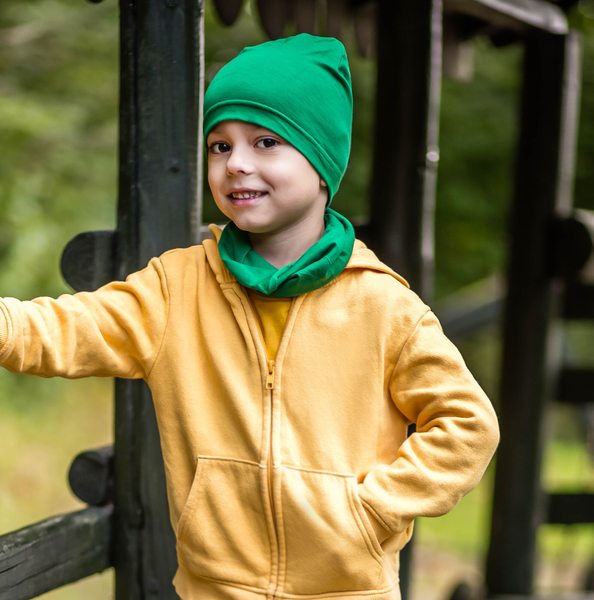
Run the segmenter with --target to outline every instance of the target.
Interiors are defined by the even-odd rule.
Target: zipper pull
[[[274,381],[275,365],[275,361],[269,359],[268,364],[268,371],[266,379],[266,389],[270,390],[273,389]]]

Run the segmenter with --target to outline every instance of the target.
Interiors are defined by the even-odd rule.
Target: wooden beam
[[[62,254],[60,266],[63,279],[76,291],[94,291],[113,280],[115,275],[115,261],[117,249],[117,233],[111,229],[104,231],[91,231],[78,234],[66,245]]]
[[[556,400],[562,403],[571,404],[582,404],[590,402],[594,402],[594,370],[590,369],[568,368],[563,368],[559,375]]]
[[[563,316],[566,319],[594,319],[594,286],[590,285],[586,285],[576,282],[572,282],[567,285],[564,297]]]
[[[444,14],[463,14],[475,17],[499,28],[525,32],[535,29],[554,34],[566,34],[568,30],[568,24],[566,16],[559,7],[543,0],[444,0]]]
[[[70,468],[68,478],[72,491],[82,501],[92,506],[103,506],[113,501],[113,445],[85,451],[76,456]]]
[[[102,571],[112,566],[110,551],[112,506],[101,508],[92,508],[51,518],[0,537],[0,600],[28,600],[59,587]]]
[[[548,497],[548,509],[546,522],[550,524],[571,524],[594,523],[594,494],[550,494]]]
[[[150,259],[170,249],[196,244],[199,236],[202,147],[200,131],[200,108],[203,89],[203,0],[120,0],[121,29],[120,42],[120,176],[119,180],[117,277],[121,278],[144,267]],[[114,470],[115,535],[114,564],[116,571],[116,600],[178,600],[172,581],[177,568],[175,536],[171,526],[166,492],[164,467],[154,406],[149,388],[144,381],[116,380]]]
[[[573,152],[575,140],[567,132],[572,129],[578,100],[573,93],[576,87],[572,78],[579,77],[580,39],[576,33],[565,36],[538,33],[528,37],[525,48],[520,140],[517,152],[515,187],[511,218],[511,250],[508,259],[508,292],[505,308],[504,340],[500,400],[501,445],[498,450],[490,542],[486,573],[487,587],[490,595],[507,594],[532,594],[533,586],[537,528],[544,520],[543,494],[539,484],[544,440],[543,415],[553,372],[548,362],[549,332],[559,298],[559,286],[552,280],[548,256],[550,245],[550,225],[558,212],[567,210],[568,197],[561,185],[565,152]]]
[[[381,259],[407,279],[415,291],[428,302],[432,294],[435,189],[439,156],[438,140],[441,81],[442,31],[442,0],[421,0],[397,2],[390,0],[381,0],[378,11],[378,26],[376,123],[370,205],[369,239],[371,247]]]

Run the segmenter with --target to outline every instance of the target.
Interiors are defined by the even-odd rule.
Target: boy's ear
[[[326,187],[326,188],[328,187],[326,182],[322,179],[320,179],[320,182],[322,187]]]

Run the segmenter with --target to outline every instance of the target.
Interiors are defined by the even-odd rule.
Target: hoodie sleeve
[[[159,259],[152,259],[145,269],[129,276],[125,282],[113,282],[92,293],[83,292],[72,295],[63,295],[56,299],[42,297],[31,301],[22,302],[12,298],[0,298],[0,365],[14,373],[25,373],[48,377],[80,378],[90,376],[115,376],[125,378],[146,378],[155,362],[165,330],[169,307],[169,299],[164,271]]]
[[[469,371],[456,347],[446,338],[436,317],[429,311],[420,320],[401,351],[389,383],[390,392],[394,402],[403,415],[416,425],[416,432],[407,439],[400,448],[397,459],[390,465],[381,465],[372,469],[359,487],[360,500],[385,529],[395,534],[403,532],[416,516],[435,517],[449,512],[461,498],[478,484],[496,449],[499,439],[498,422],[491,403]]]

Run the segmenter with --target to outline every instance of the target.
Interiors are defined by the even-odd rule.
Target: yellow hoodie
[[[123,282],[114,282],[95,292],[21,302],[10,298],[0,299],[0,364],[13,372],[62,377],[111,376],[146,379],[153,393],[165,463],[172,524],[177,534],[179,569],[174,582],[183,600],[293,598],[398,599],[398,552],[409,539],[414,517],[446,514],[480,480],[498,442],[497,420],[488,399],[470,374],[456,348],[445,338],[435,317],[402,280],[358,241],[347,268],[329,285],[294,299],[274,363],[269,361],[247,294],[221,262],[216,241],[208,240],[201,246],[169,251]],[[380,545],[368,513],[392,536]],[[416,422],[417,432],[407,439],[407,424]]]

